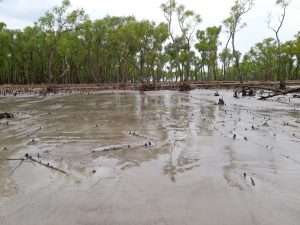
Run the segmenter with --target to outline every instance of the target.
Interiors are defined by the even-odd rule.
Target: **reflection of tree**
[[[176,146],[176,140],[172,146],[171,145],[169,156],[169,160],[165,167],[164,168],[164,172],[168,174],[171,181],[175,183],[176,181],[175,177],[176,173],[176,168],[173,164],[173,153],[174,149]]]
[[[190,154],[190,151],[184,151],[185,147],[181,147],[179,151],[179,154],[176,161],[175,159],[176,155],[174,151],[176,146],[177,141],[170,147],[169,158],[169,159],[166,164],[163,168],[164,174],[168,175],[171,181],[175,183],[176,181],[176,175],[179,173],[183,173],[194,168],[198,166],[196,163],[200,160],[199,159],[187,154]]]
[[[208,129],[212,125],[216,107],[210,102],[207,104],[201,104],[199,109],[199,105],[192,101],[193,98],[172,95],[171,97],[165,99],[166,108],[169,108],[170,113],[166,119],[166,123],[168,139],[170,141],[169,148],[169,156],[163,168],[163,173],[169,177],[172,182],[176,182],[176,177],[178,174],[187,172],[187,171],[199,166],[199,153],[196,146],[188,146],[189,141],[186,140],[191,137],[212,135],[212,131]],[[198,99],[201,101],[204,99]]]

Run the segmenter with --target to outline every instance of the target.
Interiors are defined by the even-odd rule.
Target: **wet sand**
[[[0,120],[0,225],[70,225],[100,224],[107,225],[148,225],[152,224],[189,225],[197,224],[210,225],[253,225],[257,224],[272,225],[297,225],[300,221],[300,100],[287,97],[258,101],[257,98],[243,97],[236,99],[232,97],[232,91],[218,91],[225,102],[224,106],[215,105],[219,98],[213,96],[215,92],[207,90],[194,90],[190,92],[165,91],[149,92],[114,91],[102,92],[86,95],[79,94],[42,96],[34,95],[0,97],[1,111],[8,111],[15,115],[14,119]],[[30,161],[7,161],[6,158],[22,158],[26,153],[43,162],[65,171],[67,175]]]

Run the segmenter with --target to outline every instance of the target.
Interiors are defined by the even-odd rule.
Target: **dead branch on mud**
[[[65,171],[60,169],[53,166],[48,163],[43,163],[42,161],[35,159],[31,156],[28,154],[26,154],[24,158],[19,158],[13,159],[15,158],[9,158],[5,160],[12,161],[28,161],[33,162],[48,168],[52,170],[53,170],[57,171],[66,175],[67,175],[69,174]]]
[[[281,92],[281,90],[279,89],[274,88],[267,86],[244,86],[240,87],[238,92],[240,93],[244,90],[256,89],[257,90],[265,90],[275,92]]]
[[[132,148],[145,147],[150,147],[155,145],[153,141],[148,141],[146,142],[142,142],[130,144],[115,145],[100,147],[96,148],[91,152],[93,153],[98,152],[102,152],[115,151],[119,150]]]
[[[246,95],[253,96],[254,96],[254,92],[253,94],[252,90],[259,90],[273,92],[272,95],[270,92],[268,96],[262,96],[258,99],[261,100],[265,100],[269,98],[275,97],[281,95],[285,95],[293,93],[298,93],[300,92],[300,88],[295,88],[284,90],[267,86],[260,86],[244,85],[246,86],[242,86],[235,89],[235,93],[234,97],[237,97],[237,93],[243,93],[243,96],[248,96]]]
[[[284,90],[275,92],[274,93],[267,96],[262,96],[258,99],[261,100],[265,100],[269,98],[275,97],[281,95],[286,95],[288,94],[300,92],[300,88],[292,88],[294,89],[290,89],[285,91],[282,91]]]
[[[24,161],[27,159],[21,158],[9,158],[5,160],[9,161]]]
[[[136,137],[144,139],[143,143],[142,141],[129,144],[110,145],[110,146],[99,147],[92,150],[92,153],[97,152],[104,152],[120,150],[125,149],[143,147],[151,147],[155,146],[154,139],[145,135],[142,135],[135,131],[128,131],[128,134]]]
[[[133,131],[129,131],[129,133],[127,134],[141,138],[151,140],[149,141],[153,141],[155,139],[148,136],[137,133],[139,132]]]
[[[28,160],[36,163],[46,167],[48,168],[62,173],[68,175],[68,173],[60,169],[53,166],[51,166],[48,162],[47,164],[42,162],[35,159],[30,156],[26,157],[27,160],[28,158]]]

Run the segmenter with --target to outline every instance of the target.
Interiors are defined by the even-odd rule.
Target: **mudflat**
[[[43,96],[26,94],[22,96],[7,95],[0,97],[0,111],[13,113],[14,118],[0,120],[0,225],[7,225],[134,225],[149,225],[153,224],[188,225],[253,225],[257,224],[272,225],[297,225],[300,221],[300,99],[288,96],[260,101],[255,97],[233,98],[233,91],[219,90],[220,97],[215,97],[212,90],[193,90],[189,92],[167,91],[144,92],[130,91],[110,91],[85,94],[59,94]],[[225,105],[217,105],[219,98],[224,99]]]

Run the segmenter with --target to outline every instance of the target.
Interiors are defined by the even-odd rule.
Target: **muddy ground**
[[[255,97],[241,97],[237,99],[232,97],[232,91],[219,91],[221,97],[214,97],[214,91],[204,90],[194,90],[189,92],[165,91],[148,92],[120,91],[111,91],[85,94],[25,95],[20,96],[8,95],[0,97],[0,111],[14,113],[14,118],[0,120],[0,225],[87,225],[149,225],[153,224],[188,225],[219,225],[226,224],[253,225],[257,224],[272,225],[298,225],[300,219],[300,100],[289,96],[260,101]],[[22,161],[9,161],[5,159],[22,159],[26,153],[50,167],[44,166],[26,159]],[[226,106],[214,105],[223,97]],[[51,166],[66,172],[66,174],[53,170]]]

